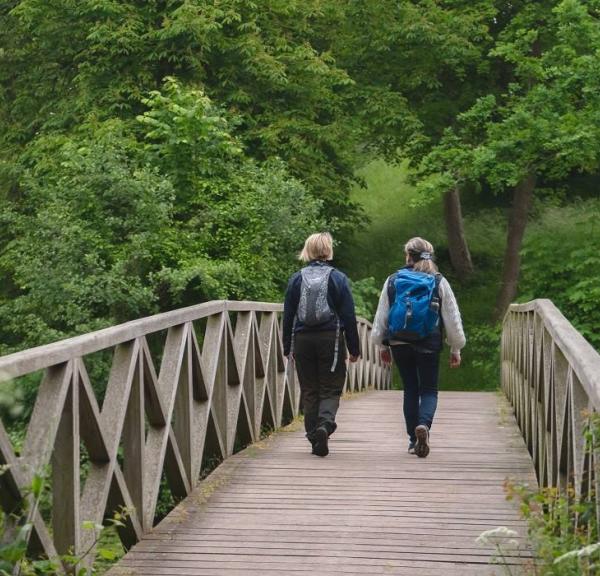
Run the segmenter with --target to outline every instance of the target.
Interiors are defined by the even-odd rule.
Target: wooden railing
[[[600,452],[597,441],[590,448],[584,434],[591,413],[600,411],[600,356],[586,340],[582,337],[549,300],[536,300],[526,304],[512,304],[505,316],[502,337],[502,386],[514,407],[517,419],[535,464],[538,480],[541,486],[555,486],[564,492],[569,487],[573,487],[575,498],[595,500],[598,520],[600,521]]]
[[[201,476],[204,461],[226,458],[240,447],[260,438],[262,429],[279,427],[298,414],[300,393],[294,370],[287,370],[281,342],[281,305],[264,303],[216,301],[146,318],[0,358],[0,382],[43,371],[34,407],[22,446],[16,451],[4,426],[0,421],[0,463],[9,467],[0,478],[0,502],[7,511],[18,504],[35,474],[48,473],[52,494],[50,530],[38,509],[33,520],[32,548],[49,557],[69,552],[77,554],[93,545],[94,533],[81,529],[84,522],[100,523],[122,505],[131,512],[119,536],[127,547],[139,540],[155,523],[157,502],[166,482],[171,495],[177,500],[189,494]],[[390,386],[390,370],[382,364],[370,340],[371,324],[359,318],[362,358],[348,369],[346,390],[352,392],[371,387],[382,389]],[[99,363],[97,353],[105,354],[106,380],[103,385],[90,378],[89,364]]]

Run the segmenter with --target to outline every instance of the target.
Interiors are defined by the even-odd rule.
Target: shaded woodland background
[[[384,278],[402,263],[402,243],[417,234],[435,243],[439,266],[455,287],[468,335],[464,369],[443,375],[443,388],[496,388],[499,321],[510,301],[550,297],[596,348],[600,348],[600,255],[599,155],[600,151],[600,1],[396,0],[149,0],[15,0],[0,2],[0,352],[4,354],[158,312],[219,298],[280,301],[305,236],[316,230],[329,229],[336,237],[336,264],[351,277],[360,314],[371,316]]]

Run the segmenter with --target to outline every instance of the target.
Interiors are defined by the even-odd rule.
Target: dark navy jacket
[[[351,355],[360,356],[360,346],[353,300],[348,279],[345,274],[334,268],[329,277],[327,300],[330,307],[337,315],[340,321],[340,327],[345,333],[347,347]],[[299,302],[302,279],[300,270],[290,277],[285,297],[283,321],[283,338],[284,352],[286,356],[290,353],[292,332]],[[336,319],[316,327],[306,327],[300,321],[296,322],[295,332],[336,330]],[[311,261],[308,266],[321,266],[330,264],[319,261]]]

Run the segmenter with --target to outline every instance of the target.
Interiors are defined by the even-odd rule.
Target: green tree
[[[496,317],[501,317],[509,304],[516,296],[520,265],[519,253],[536,187],[541,182],[563,182],[576,172],[597,172],[600,151],[600,101],[597,96],[600,90],[597,68],[597,55],[600,48],[600,23],[597,3],[578,0],[525,3],[499,37],[492,54],[502,62],[511,66],[513,73],[505,93],[482,96],[470,110],[459,116],[459,126],[447,129],[440,143],[423,161],[423,190],[436,194],[467,181],[480,183],[497,193],[512,189],[512,206],[509,214],[507,240],[501,284],[496,303]]]
[[[149,110],[138,118],[151,162],[170,178],[176,190],[175,216],[177,239],[168,262],[158,275],[179,304],[195,302],[200,294],[203,299],[224,298],[277,299],[282,286],[295,264],[295,253],[300,242],[310,230],[324,225],[320,215],[322,203],[311,196],[301,182],[288,174],[284,163],[276,159],[262,164],[249,159],[243,154],[241,142],[233,136],[223,115],[201,91],[183,87],[172,79],[167,79],[162,91],[154,91],[145,103]],[[199,283],[202,289],[188,293],[190,284]]]
[[[8,347],[34,345],[74,333],[90,331],[108,323],[157,311],[156,300],[147,276],[155,267],[163,241],[162,232],[169,222],[172,210],[173,188],[168,180],[146,164],[134,141],[125,135],[120,122],[110,122],[75,137],[56,135],[38,139],[22,160],[19,198],[4,207],[1,215],[3,228],[9,239],[0,256],[0,275],[10,283],[0,301],[3,341]]]
[[[325,50],[311,44],[311,33],[321,16],[321,2],[270,0],[260,6],[248,0],[194,0],[137,2],[133,0],[14,0],[0,4],[0,196],[3,200],[0,231],[0,316],[6,320],[1,330],[8,349],[36,344],[143,314],[213,298],[278,298],[302,238],[316,227],[351,227],[357,212],[347,199],[357,145],[343,108],[343,92],[352,84]]]
[[[16,181],[8,168],[22,154],[23,146],[42,133],[70,130],[92,117],[102,120],[116,118],[130,122],[144,111],[143,99],[152,90],[160,89],[165,77],[175,76],[186,85],[200,87],[238,121],[232,129],[241,138],[248,153],[260,161],[279,156],[286,163],[291,174],[302,180],[314,196],[322,199],[324,213],[331,226],[351,226],[357,215],[348,198],[357,148],[352,125],[346,118],[343,95],[352,82],[335,64],[325,47],[318,49],[310,42],[313,30],[322,19],[322,0],[269,0],[258,4],[250,0],[193,0],[137,2],[133,0],[16,0],[3,4],[0,13],[0,121],[3,143],[0,159],[4,166],[4,194]]]
[[[261,164],[247,157],[239,140],[234,137],[223,114],[201,91],[188,89],[169,79],[160,91],[154,91],[144,103],[149,109],[139,117],[134,134],[123,121],[115,120],[86,124],[71,135],[50,135],[37,138],[20,160],[20,194],[8,203],[1,215],[6,244],[0,255],[0,275],[8,284],[0,299],[3,351],[30,346],[173,307],[218,298],[247,299],[276,299],[295,264],[295,254],[301,239],[320,224],[321,203],[310,196],[302,184],[290,176],[281,160]]]
[[[468,109],[478,97],[497,84],[498,71],[492,68],[487,53],[493,45],[493,39],[505,19],[493,0],[438,2],[380,0],[376,2],[359,1],[338,3],[337,13],[341,24],[334,28],[333,51],[339,65],[345,68],[356,84],[351,96],[354,115],[358,120],[364,142],[389,159],[409,158],[414,166],[438,142],[445,128],[454,124],[458,114]],[[473,268],[463,228],[459,186],[452,186],[445,190],[445,217],[450,255],[453,266],[462,277],[468,277]]]

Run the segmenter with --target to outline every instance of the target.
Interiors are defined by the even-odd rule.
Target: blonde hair
[[[298,257],[302,262],[309,262],[315,260],[332,260],[333,256],[333,240],[331,234],[327,232],[311,234],[306,240],[303,248]]]
[[[405,253],[409,258],[414,270],[426,273],[433,274],[437,273],[438,269],[433,260],[434,254],[434,249],[432,244],[423,238],[417,237],[413,237],[404,246]]]

